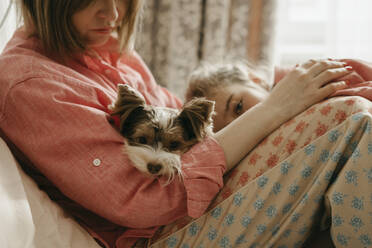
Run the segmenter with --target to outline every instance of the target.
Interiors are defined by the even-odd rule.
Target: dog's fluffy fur
[[[192,146],[212,133],[212,116],[214,112],[214,102],[201,98],[196,98],[186,103],[181,110],[163,107],[158,107],[147,105],[144,98],[138,91],[127,85],[118,84],[118,96],[116,102],[110,106],[113,115],[120,115],[120,132],[125,138],[125,151],[135,167],[139,170],[153,176],[164,176],[168,177],[168,183],[173,179],[176,174],[182,176],[180,155],[189,150]]]

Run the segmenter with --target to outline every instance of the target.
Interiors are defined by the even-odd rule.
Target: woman
[[[135,169],[122,151],[123,145],[122,137],[113,126],[107,106],[115,100],[117,83],[128,84],[140,91],[149,104],[177,108],[181,107],[181,101],[166,90],[157,85],[151,73],[136,52],[132,48],[142,0],[137,0],[57,0],[21,0],[20,4],[26,25],[15,32],[0,58],[1,108],[0,126],[4,137],[26,170],[51,197],[71,213],[104,247],[129,247],[141,238],[151,238],[157,229],[187,215],[196,218],[202,215],[223,184],[222,175],[231,169],[264,137],[285,121],[337,90],[345,87],[345,82],[327,83],[351,72],[344,63],[329,60],[319,61],[308,61],[286,76],[267,99],[242,115],[233,123],[210,138],[196,145],[182,157],[182,162],[189,165],[184,171],[184,182],[175,180],[164,188],[161,179],[149,178]],[[237,130],[248,130],[238,134]]]

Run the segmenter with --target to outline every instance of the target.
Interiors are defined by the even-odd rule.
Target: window
[[[372,61],[372,29],[369,27],[372,22],[372,0],[356,0],[352,1],[344,0],[282,0],[278,2],[278,19],[275,63],[283,65],[291,65],[302,62],[310,58],[357,58]]]

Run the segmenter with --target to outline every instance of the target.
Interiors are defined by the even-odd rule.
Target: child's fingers
[[[337,91],[337,90],[341,90],[347,88],[348,86],[346,82],[344,81],[340,81],[338,82],[333,82],[326,85],[320,89],[320,95],[321,99],[323,99],[331,95]]]
[[[321,87],[325,85],[335,79],[340,78],[352,72],[353,70],[353,68],[349,66],[345,66],[347,67],[335,68],[326,70],[322,72],[317,76],[315,78],[315,82],[319,85],[317,86]]]
[[[313,64],[309,69],[309,74],[313,76],[314,77],[318,76],[321,73],[327,70],[335,68],[341,68],[346,66],[347,64],[343,62],[334,61],[326,60],[322,60]]]

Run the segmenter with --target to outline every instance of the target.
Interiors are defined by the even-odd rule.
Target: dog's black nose
[[[161,164],[157,164],[149,163],[147,166],[148,171],[152,174],[156,174],[162,169],[162,165]]]

